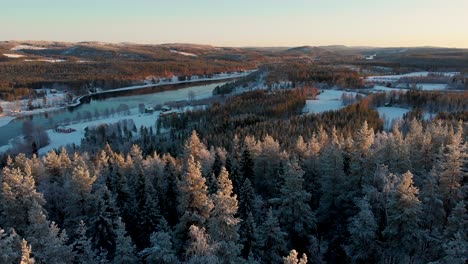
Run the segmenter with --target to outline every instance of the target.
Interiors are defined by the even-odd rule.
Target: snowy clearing
[[[397,107],[378,107],[377,110],[379,114],[379,115],[384,121],[384,129],[389,129],[392,127],[392,123],[403,118],[403,115],[409,112],[409,109]]]
[[[376,86],[369,91],[376,92],[390,92],[394,91],[399,92],[404,92],[408,91],[406,89],[398,88],[391,88],[383,86],[376,85]]]
[[[25,55],[17,54],[12,54],[4,53],[3,55],[9,58],[20,58],[25,57]]]
[[[420,86],[422,90],[434,91],[435,90],[443,90],[447,89],[447,84],[419,84],[415,85],[419,88]]]
[[[396,87],[387,87],[379,85],[374,86],[370,91],[377,92],[389,92],[396,91],[404,93],[410,89],[406,88],[409,86],[405,84],[401,84]],[[448,85],[446,84],[416,84],[417,89],[420,89],[426,91],[435,91],[446,90]]]
[[[179,51],[171,49],[170,52],[186,56],[194,57],[198,57],[198,55],[192,53],[184,52]]]
[[[25,50],[44,50],[47,48],[33,46],[29,45],[20,45],[16,46],[10,49],[10,50],[14,51]]]
[[[343,94],[353,95],[354,96],[358,94],[354,92],[349,92],[334,90],[324,90],[317,96],[317,100],[306,100],[306,104],[303,110],[304,113],[321,113],[327,111],[333,110],[337,110],[344,107],[341,98]]]
[[[430,74],[443,76],[448,77],[452,77],[460,73],[458,72],[431,72],[424,71],[420,72],[414,72],[405,74],[397,75],[390,75],[374,76],[370,76],[366,78],[367,81],[382,82],[394,82],[400,80],[401,78],[408,77],[426,77],[430,75]]]
[[[54,129],[46,130],[47,134],[49,135],[50,141],[49,145],[44,147],[39,150],[39,154],[42,155],[47,154],[50,150],[54,149],[58,149],[63,146],[74,144],[76,145],[80,145],[85,133],[84,129],[87,127],[95,127],[104,124],[109,124],[116,123],[119,121],[127,119],[133,121],[137,129],[140,129],[141,126],[147,127],[151,127],[155,128],[156,121],[159,117],[160,111],[156,111],[151,114],[144,113],[140,113],[138,108],[132,108],[130,111],[130,115],[116,115],[113,117],[86,122],[82,122],[74,124],[68,125],[65,127],[74,129],[77,131],[70,133],[57,133]],[[194,108],[190,106],[177,110],[172,111],[175,112],[180,112],[184,111],[193,110]],[[2,148],[0,148],[0,153],[2,152]]]
[[[10,102],[0,100],[0,106],[2,107],[5,114],[24,115],[28,115],[50,111],[58,109],[65,106],[68,94],[60,91],[52,92],[52,89],[37,89],[36,92],[41,92],[41,91],[46,93],[45,97],[36,98],[31,100],[31,105],[36,109],[28,110],[29,99],[18,100]]]

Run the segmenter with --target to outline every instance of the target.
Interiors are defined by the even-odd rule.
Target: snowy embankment
[[[169,81],[165,81],[155,84],[149,84],[133,86],[113,89],[103,91],[95,93],[93,94],[99,94],[110,93],[120,91],[134,90],[151,87],[155,87],[164,85],[179,84],[193,83],[207,81],[214,81],[228,79],[243,77],[255,71],[255,70],[251,71],[247,71],[239,73],[240,72],[230,73],[223,73],[214,75],[212,78],[198,78],[191,80],[187,80],[181,81],[177,80],[177,77],[173,78]]]
[[[4,53],[3,56],[10,58],[20,58],[25,57],[25,55],[17,54],[8,54]]]
[[[46,154],[53,149],[58,149],[64,146],[73,144],[80,145],[85,133],[85,128],[90,126],[90,128],[105,124],[111,124],[116,123],[122,120],[133,120],[136,128],[140,129],[141,126],[146,127],[155,127],[156,122],[161,112],[156,110],[153,114],[145,113],[140,113],[138,108],[132,108],[129,115],[116,115],[112,117],[74,124],[68,125],[65,127],[73,129],[77,131],[68,134],[56,132],[53,128],[46,131],[50,139],[50,143],[39,150],[39,154],[42,155]],[[181,109],[172,111],[173,112],[181,112],[195,109],[193,107],[188,106]]]
[[[235,78],[243,77],[257,70],[251,70],[251,71],[228,73],[222,73],[214,75],[212,78],[198,78],[191,80],[180,81],[175,77],[168,81],[163,81],[156,84],[149,84],[132,86],[113,89],[102,91],[95,93],[84,95],[74,98],[72,103],[68,104],[64,104],[66,93],[58,92],[55,94],[48,94],[46,99],[48,103],[46,108],[39,108],[27,111],[28,99],[11,102],[1,101],[0,99],[0,105],[3,109],[5,114],[11,116],[27,116],[42,113],[54,111],[68,107],[77,106],[81,104],[81,99],[86,96],[123,91],[136,90],[151,87],[156,87],[166,85],[194,83],[208,81],[218,81]],[[35,106],[42,103],[42,98],[34,99],[32,104]]]
[[[447,84],[417,84],[416,86],[418,90],[419,89],[426,91],[442,91],[447,89]],[[406,93],[409,89],[401,87],[396,87],[392,88],[379,85],[375,85],[372,89],[369,90],[372,92],[389,92],[396,91]]]
[[[6,125],[11,121],[14,119],[15,119],[15,117],[7,116],[0,116],[0,127],[2,127]]]
[[[406,77],[428,77],[430,74],[448,77],[452,77],[460,73],[458,72],[431,72],[424,71],[420,72],[414,72],[405,74],[397,75],[389,75],[373,76],[369,76],[365,79],[369,81],[380,82],[394,82]]]
[[[44,97],[32,99],[33,100],[28,99],[18,100],[10,102],[0,100],[0,105],[3,110],[5,115],[12,116],[20,116],[29,115],[47,112],[56,110],[62,108],[66,106],[65,102],[66,102],[68,95],[66,92],[62,92],[58,91],[56,93],[51,91],[51,89],[39,89],[35,92],[40,92],[42,91],[47,94]],[[28,110],[29,106],[36,108],[32,110]]]
[[[45,130],[50,139],[50,143],[39,150],[39,154],[42,155],[46,154],[53,149],[58,149],[63,146],[75,144],[76,145],[80,145],[85,133],[85,128],[90,126],[90,128],[105,124],[111,124],[116,123],[122,120],[132,120],[138,129],[142,126],[147,127],[155,127],[156,122],[159,117],[160,111],[156,111],[152,114],[140,113],[138,108],[132,108],[129,115],[121,115],[117,114],[114,116],[106,118],[67,125],[66,127],[74,129],[75,131],[71,133],[61,133],[57,132],[53,129]],[[0,153],[5,152],[14,147],[11,143],[0,147]],[[194,107],[189,106],[182,109],[173,112],[192,110]]]
[[[306,100],[306,104],[303,110],[304,113],[321,113],[327,111],[333,110],[337,110],[344,107],[343,103],[341,99],[343,94],[355,96],[358,94],[354,92],[348,92],[336,90],[322,90],[322,92],[318,95],[316,100]]]
[[[395,107],[378,107],[376,110],[378,111],[379,115],[384,121],[384,129],[389,130],[387,129],[391,129],[393,122],[400,120],[404,117],[402,116],[410,111],[409,110],[405,108]]]

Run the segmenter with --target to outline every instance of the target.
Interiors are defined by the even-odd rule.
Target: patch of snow
[[[159,118],[160,111],[153,111],[155,112],[150,114],[144,113],[140,113],[139,108],[132,108],[130,111],[130,115],[116,115],[112,117],[85,122],[67,125],[66,127],[75,129],[77,131],[70,133],[57,133],[54,129],[46,130],[46,132],[49,136],[50,140],[50,144],[44,147],[39,150],[39,154],[42,155],[47,154],[50,150],[54,149],[58,149],[64,146],[73,144],[80,145],[85,133],[84,129],[87,127],[95,127],[104,124],[112,124],[127,119],[132,119],[138,130],[141,126],[148,127],[153,127],[153,130],[157,119]],[[192,110],[194,109],[194,107],[188,106],[184,108],[179,110],[173,110],[176,112]],[[0,153],[2,149],[0,146]],[[8,149],[3,149],[4,151]]]
[[[9,58],[18,58],[25,57],[25,55],[17,54],[12,54],[4,53],[3,55]]]
[[[31,100],[31,105],[35,108],[31,110],[28,109],[29,99],[25,99],[13,101],[12,102],[0,100],[0,104],[5,114],[14,115],[28,115],[40,113],[58,109],[65,106],[67,98],[67,93],[59,91],[53,93],[51,89],[37,89],[36,92],[40,92],[41,91],[46,93],[45,97],[39,97]]]
[[[44,50],[47,48],[33,46],[29,45],[20,45],[16,46],[10,49],[11,50],[15,51],[22,50]]]
[[[399,88],[393,88],[382,86],[376,85],[369,91],[376,92],[393,92],[391,91],[404,92],[404,93],[408,90]]]
[[[415,86],[420,87],[421,87],[422,90],[443,90],[447,89],[447,84],[418,84]]]
[[[27,59],[23,61],[28,62],[42,62],[57,63],[64,62],[67,60],[59,59],[39,59],[35,60]]]
[[[405,108],[395,107],[378,107],[377,110],[379,112],[379,116],[384,120],[384,129],[389,130],[392,126],[393,122],[402,119],[404,114],[408,113],[410,111],[409,110]]]
[[[405,74],[397,75],[390,75],[374,76],[370,76],[366,78],[367,81],[382,82],[394,82],[400,80],[401,78],[408,77],[426,77],[430,75],[430,74],[439,75],[447,77],[452,77],[459,74],[459,72],[432,72],[422,71],[420,72],[414,72]]]
[[[401,84],[396,87],[388,87],[377,85],[373,87],[370,91],[375,92],[387,92],[396,91],[406,93],[409,89],[405,88],[408,87],[407,84],[403,83],[404,84]],[[415,84],[418,89],[429,91],[433,91],[446,90],[447,88],[447,84]]]
[[[171,49],[170,52],[186,56],[197,57],[199,56],[197,55],[192,53],[184,52],[179,51]]]
[[[348,92],[336,90],[322,90],[322,92],[317,96],[317,100],[306,100],[306,104],[302,112],[309,113],[321,113],[327,111],[333,110],[337,110],[345,106],[343,104],[341,98],[343,94],[350,94],[354,96],[358,93],[352,92]]]

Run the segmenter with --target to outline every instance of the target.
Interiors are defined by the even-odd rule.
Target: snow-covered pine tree
[[[369,201],[367,196],[365,196],[361,199],[357,200],[357,206],[359,209],[358,213],[350,219],[348,226],[348,230],[350,234],[350,243],[345,246],[345,251],[352,261],[354,263],[365,263],[376,262],[377,245],[376,241],[377,237],[378,226],[373,213],[370,207]]]
[[[173,246],[173,233],[164,218],[160,223],[158,227],[158,231],[151,234],[150,239],[150,246],[139,253],[139,254],[148,264],[153,263],[170,264],[174,264],[179,263],[178,258],[177,260],[176,252]]]
[[[77,231],[75,232],[77,237],[73,243],[72,242],[73,251],[75,254],[75,258],[73,262],[77,264],[98,264],[97,253],[92,247],[91,239],[87,237],[86,232],[87,232],[87,228],[84,222],[80,221],[78,225]]]
[[[412,173],[408,171],[402,175],[399,183],[391,193],[391,196],[389,197],[387,225],[383,232],[386,243],[386,250],[385,258],[389,258],[401,262],[407,262],[416,257],[421,256],[417,251],[419,248],[421,241],[421,231],[419,227],[419,217],[421,213],[421,203],[417,196],[419,191],[416,187],[413,186],[413,177]]]
[[[30,212],[36,205],[41,206],[45,204],[45,201],[41,193],[37,192],[34,179],[31,174],[30,166],[26,164],[23,172],[20,168],[4,167],[2,173],[2,190],[0,194],[2,211],[1,223],[5,227],[14,228],[22,237],[30,225],[29,216],[28,218]]]
[[[24,238],[22,241],[21,250],[21,257],[20,264],[35,264],[35,259],[30,256],[32,252],[32,248],[30,244],[29,246],[27,242]]]
[[[179,202],[178,210],[181,216],[178,224],[176,228],[176,234],[179,243],[183,243],[188,234],[188,230],[191,225],[197,225],[195,226],[205,227],[210,216],[211,211],[213,208],[213,201],[208,197],[208,193],[205,178],[202,176],[201,171],[200,163],[195,161],[193,156],[189,155],[185,171],[180,180],[177,184],[179,192],[178,198]],[[178,244],[179,248],[183,248],[181,244]]]
[[[238,243],[239,239],[239,235],[238,231],[239,227],[240,219],[236,217],[238,207],[237,196],[233,192],[233,186],[228,173],[224,167],[222,167],[218,178],[217,187],[217,192],[212,197],[214,205],[208,224],[208,229],[210,237],[215,241],[218,247],[216,253],[222,263],[237,263],[240,252],[240,248]]]
[[[261,257],[268,263],[281,263],[283,259],[281,258],[287,253],[286,242],[286,238],[287,234],[281,228],[278,221],[277,217],[275,217],[271,208],[270,208],[266,216],[264,223],[260,226],[257,239],[262,251]]]
[[[34,251],[34,256],[37,263],[57,264],[62,263],[72,263],[74,256],[71,246],[67,245],[68,238],[66,234],[65,230],[60,231],[56,224],[47,220],[44,210],[39,204],[35,203],[29,212],[28,217],[30,225],[27,228],[25,237],[30,243]]]
[[[216,251],[216,245],[211,244],[210,237],[206,233],[205,228],[200,228],[192,224],[189,229],[189,239],[190,237],[189,245],[186,252],[186,264],[214,264],[221,263],[215,253]]]
[[[298,257],[298,253],[297,251],[293,249],[293,251],[292,249],[287,257],[283,257],[283,263],[286,264],[308,264],[307,255],[304,253],[301,258]]]
[[[20,256],[21,250],[20,252],[21,246],[21,240],[20,238],[13,229],[7,234],[4,230],[0,228],[0,263],[18,263],[20,259],[21,255]]]
[[[115,252],[112,263],[115,264],[134,264],[138,263],[138,259],[136,255],[136,249],[134,245],[130,236],[126,235],[125,225],[120,218],[117,221],[117,227],[115,231],[116,239],[115,248]]]
[[[307,236],[316,228],[316,220],[315,215],[309,205],[311,196],[304,188],[304,180],[303,178],[304,172],[294,158],[292,161],[287,163],[284,174],[282,176],[284,182],[280,190],[280,197],[271,200],[271,202],[278,205],[277,214],[282,227],[288,234],[290,239],[302,245],[306,244],[308,239]],[[296,246],[294,242],[293,244],[294,248]]]

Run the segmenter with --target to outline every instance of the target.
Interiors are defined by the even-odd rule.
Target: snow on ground
[[[7,125],[8,123],[14,119],[15,119],[15,117],[7,116],[0,116],[0,127]]]
[[[358,93],[352,92],[348,92],[336,90],[322,90],[322,92],[317,96],[317,100],[306,100],[306,104],[302,112],[309,113],[321,113],[327,111],[333,110],[337,110],[344,107],[341,98],[343,94],[351,94],[354,96]]]
[[[373,87],[370,91],[375,92],[388,92],[395,91],[404,92],[408,91],[406,84],[402,84],[401,86],[393,88],[377,85]],[[447,84],[416,84],[417,88],[422,90],[431,91],[446,90],[447,88]]]
[[[183,52],[171,49],[170,52],[186,56],[197,57],[198,57],[198,55],[191,53]]]
[[[25,57],[25,55],[17,54],[12,54],[4,53],[3,55],[9,58],[18,58]]]
[[[16,46],[10,49],[10,50],[14,51],[23,50],[44,50],[47,48],[33,46],[29,45],[20,45]]]
[[[404,92],[408,91],[406,89],[396,88],[391,88],[383,86],[376,85],[369,91],[376,92],[390,92],[395,91],[400,92]]]
[[[420,86],[422,90],[443,90],[447,89],[447,84],[419,84],[415,85],[419,88]]]
[[[32,114],[45,112],[53,110],[57,110],[58,108],[63,107],[67,98],[67,93],[59,91],[52,93],[50,89],[43,89],[45,90],[38,89],[37,92],[42,91],[46,91],[45,102],[43,97],[32,99],[32,106],[36,108],[32,110],[28,110],[28,105],[29,99],[26,99],[9,102],[0,100],[0,105],[5,113],[13,114],[17,115],[21,113],[23,115],[28,115]],[[44,106],[44,108],[38,108]]]
[[[414,72],[405,74],[397,75],[390,75],[374,76],[370,76],[366,78],[368,81],[381,82],[394,82],[400,80],[400,78],[409,77],[426,77],[430,74],[440,75],[448,77],[452,77],[460,73],[458,72],[431,72],[423,71],[421,72]]]
[[[163,81],[159,83],[155,84],[149,84],[133,86],[114,89],[106,90],[101,92],[95,93],[97,94],[113,92],[118,91],[122,91],[139,89],[148,87],[152,87],[171,84],[175,84],[188,83],[204,81],[212,81],[221,80],[246,76],[254,71],[247,71],[245,72],[240,72],[242,73],[237,72],[231,73],[222,73],[214,75],[212,78],[198,78],[189,80],[179,81],[177,76],[172,77],[171,80],[167,81]]]
[[[28,99],[21,100],[10,102],[0,100],[0,105],[3,109],[5,113],[18,116],[19,115],[24,116],[53,111],[66,107],[79,105],[81,98],[85,97],[83,96],[74,99],[72,104],[64,105],[66,93],[58,92],[55,94],[48,93],[46,108],[39,108],[31,110],[27,110]],[[108,92],[132,90],[163,85],[187,83],[206,81],[215,81],[246,76],[255,70],[251,71],[230,73],[223,73],[214,75],[212,78],[199,78],[183,81],[179,81],[177,77],[172,78],[170,81],[163,81],[157,84],[150,84],[133,86],[100,91],[94,94],[110,93]],[[33,106],[39,106],[43,105],[41,98],[33,100]]]
[[[140,113],[138,108],[131,108],[130,111],[130,115],[116,115],[112,117],[86,122],[82,122],[74,124],[68,125],[65,127],[74,129],[77,131],[70,133],[59,133],[52,129],[45,131],[48,133],[50,140],[50,144],[47,146],[40,149],[39,152],[40,155],[47,154],[50,150],[54,149],[58,149],[64,146],[73,144],[77,145],[81,145],[81,139],[84,138],[84,129],[87,127],[93,127],[98,126],[102,124],[109,124],[116,123],[121,120],[129,119],[133,120],[135,125],[138,130],[141,126],[148,127],[155,127],[156,121],[159,117],[160,111],[156,111],[152,114],[144,113]],[[175,110],[174,112],[193,110],[193,107],[189,106],[179,110]],[[2,148],[0,146],[0,153],[2,152]]]
[[[33,60],[29,59],[23,60],[26,62],[42,62],[57,63],[64,62],[67,60],[59,59],[52,59],[46,58],[48,59],[41,59]]]
[[[394,121],[402,119],[404,114],[405,114],[410,111],[409,110],[405,108],[395,107],[378,107],[377,110],[379,112],[379,116],[384,120],[384,129],[390,129]]]

